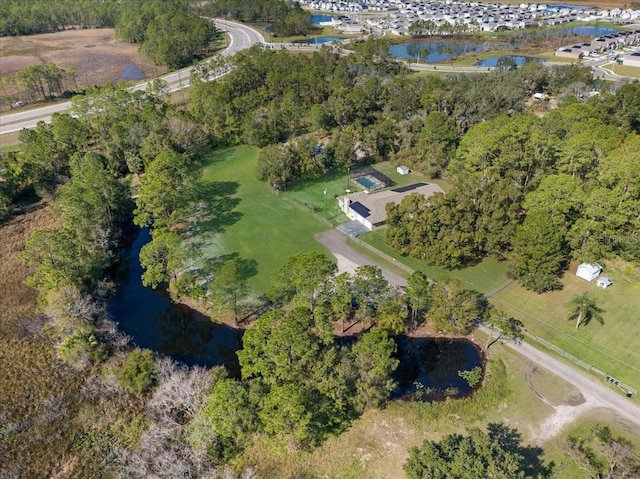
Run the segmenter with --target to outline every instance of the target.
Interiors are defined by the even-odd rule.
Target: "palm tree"
[[[568,304],[571,309],[567,319],[570,320],[576,320],[576,331],[581,324],[588,324],[593,319],[597,320],[600,324],[604,324],[604,320],[601,313],[605,312],[601,308],[597,306],[595,299],[588,293],[584,293],[579,295],[574,295]]]

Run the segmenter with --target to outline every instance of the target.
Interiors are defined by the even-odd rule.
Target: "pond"
[[[458,371],[469,371],[477,367],[483,368],[484,360],[480,348],[467,339],[432,338],[413,338],[405,336],[400,336],[396,338],[398,345],[397,356],[401,363],[393,376],[398,385],[396,389],[392,394],[392,398],[408,401],[427,401],[442,400],[447,397],[458,398],[465,397],[471,394],[474,390],[467,381],[458,375]]]
[[[316,37],[293,41],[292,43],[301,44],[323,44],[341,40],[340,38],[336,37],[328,36],[324,36],[326,37]]]
[[[477,43],[467,39],[459,40],[425,39],[424,40],[414,41],[392,45],[389,50],[391,55],[400,58],[417,60],[421,63],[436,63],[445,62],[471,53],[500,48],[498,45],[490,42]],[[505,45],[504,48],[508,47],[513,48],[513,45]]]
[[[160,287],[155,290],[144,286],[141,281],[142,270],[138,256],[143,245],[150,241],[149,229],[142,229],[123,259],[126,268],[118,284],[118,294],[110,301],[109,311],[121,331],[131,337],[137,346],[147,348],[189,365],[197,365],[209,367],[226,365],[233,375],[239,375],[239,367],[236,352],[241,346],[242,331],[212,322],[205,316],[184,305],[172,303],[166,291]]]
[[[312,17],[312,22],[314,25],[318,25],[321,23],[327,22],[331,22],[333,20],[333,16],[332,15],[322,14],[313,14]]]
[[[478,66],[496,67],[500,63],[515,63],[515,65],[520,66],[528,62],[545,62],[545,60],[540,58],[532,57],[521,56],[511,55],[505,55],[501,56],[495,56],[483,59],[476,61],[475,65]]]

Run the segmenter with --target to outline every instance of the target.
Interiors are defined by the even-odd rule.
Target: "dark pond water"
[[[328,22],[332,21],[333,16],[332,15],[320,14],[313,14],[312,17],[312,22],[315,26],[323,22]]]
[[[520,56],[512,55],[505,55],[503,56],[496,56],[484,59],[478,60],[476,63],[477,66],[482,66],[493,67],[497,66],[500,61],[503,60],[507,62],[514,62],[518,67],[530,61],[537,62],[544,62],[544,59],[533,57]]]
[[[143,286],[141,280],[142,268],[139,263],[138,254],[143,245],[150,241],[149,230],[142,229],[124,259],[126,269],[118,285],[118,294],[110,301],[109,310],[114,320],[118,322],[120,330],[131,337],[136,345],[161,353],[189,365],[199,365],[209,367],[225,364],[233,374],[237,374],[239,370],[236,352],[241,346],[241,331],[226,326],[213,323],[206,317],[186,306],[172,303],[167,293],[160,286],[156,290]]]
[[[326,36],[324,37],[316,37],[293,41],[293,43],[302,44],[323,44],[335,41],[339,41],[341,39],[337,37]]]
[[[491,42],[478,43],[463,40],[449,41],[440,39],[413,41],[392,45],[389,50],[390,54],[395,57],[415,60],[418,59],[420,63],[436,63],[445,62],[470,53],[483,51],[500,48],[497,44],[489,43]],[[513,48],[513,45],[505,45],[504,48],[510,47]]]
[[[467,339],[415,338],[401,336],[396,339],[398,343],[398,358],[401,362],[393,377],[399,385],[393,393],[393,398],[410,401],[423,401],[442,400],[448,396],[458,398],[467,396],[473,392],[467,381],[458,375],[458,371],[468,371],[478,366],[483,367],[483,356],[479,348]]]

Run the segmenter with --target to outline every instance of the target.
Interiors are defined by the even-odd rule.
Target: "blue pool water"
[[[367,177],[360,177],[355,180],[355,181],[362,186],[367,190],[373,190],[377,188],[379,184]]]

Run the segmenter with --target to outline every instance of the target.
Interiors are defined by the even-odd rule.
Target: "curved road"
[[[27,128],[34,128],[39,121],[50,122],[52,114],[68,111],[71,107],[71,101],[58,103],[21,112],[0,116],[0,135],[15,132]],[[217,28],[227,33],[230,39],[227,48],[220,53],[224,57],[234,56],[237,52],[251,47],[256,44],[264,43],[264,38],[259,32],[252,28],[238,23],[225,20],[215,19],[214,23]],[[170,91],[175,91],[188,86],[191,72],[191,68],[186,68],[165,75],[159,78],[168,84]],[[131,87],[131,91],[145,90],[153,80]]]
[[[517,344],[510,342],[507,345],[540,367],[548,370],[571,384],[580,391],[585,401],[581,404],[573,406],[568,405],[558,406],[548,405],[555,409],[555,413],[539,426],[539,431],[535,439],[540,442],[557,435],[563,427],[569,424],[580,415],[590,410],[597,409],[610,409],[626,422],[640,431],[640,406],[606,386],[593,377],[554,357],[524,342]],[[366,264],[376,264],[371,259],[361,254],[346,244],[347,235],[336,229],[315,235],[316,239],[330,250],[338,260],[338,265],[351,265],[350,268],[340,268],[349,271],[355,267]],[[397,286],[405,286],[407,281],[388,269],[381,267],[382,272],[389,282]]]

